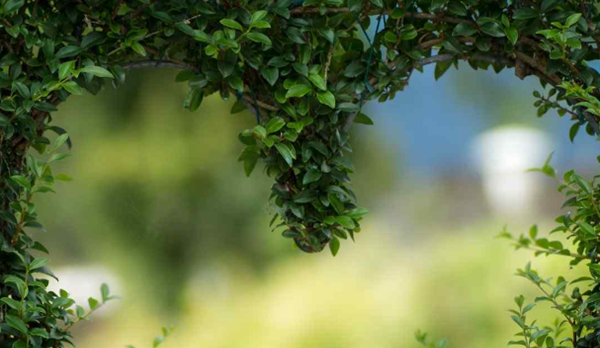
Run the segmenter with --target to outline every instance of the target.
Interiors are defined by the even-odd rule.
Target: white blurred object
[[[55,269],[54,272],[60,281],[50,279],[49,289],[58,294],[61,288],[69,293],[71,298],[79,305],[89,310],[88,298],[92,297],[101,301],[100,287],[104,282],[109,286],[111,296],[119,294],[120,286],[117,275],[105,268],[96,266],[81,266],[77,267],[66,267]],[[118,307],[118,301],[110,301],[112,302],[95,312],[93,317],[102,317],[107,315]]]
[[[494,214],[504,217],[519,219],[536,212],[536,199],[540,195],[542,187],[540,177],[528,172],[527,169],[541,166],[551,151],[548,136],[542,131],[521,126],[505,126],[485,132],[476,138],[473,145],[473,153],[482,175],[485,196]]]

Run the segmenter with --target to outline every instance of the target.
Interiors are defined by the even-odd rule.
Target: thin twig
[[[444,42],[444,38],[435,38],[437,39],[433,39],[426,41],[425,41],[420,44],[420,48],[424,50],[428,50],[427,49],[440,44]],[[462,37],[458,38],[459,43],[460,42],[467,43],[475,43],[476,39],[469,37]]]
[[[184,70],[190,70],[195,72],[199,72],[199,69],[189,64],[181,62],[173,61],[148,60],[147,60],[142,61],[138,61],[127,63],[120,65],[125,69],[150,68],[170,68]]]
[[[278,111],[281,109],[277,107],[266,103],[259,100],[256,100],[256,104],[253,97],[247,94],[243,94],[242,98],[247,102],[251,104],[259,107],[266,110],[273,111]]]
[[[140,7],[135,11],[132,13],[131,18],[136,18],[145,10],[149,7],[151,6],[159,0],[152,0],[151,2]]]
[[[331,63],[333,54],[334,46],[335,45],[331,45],[328,52],[327,59],[324,69],[324,80],[327,85],[328,73]]]
[[[515,63],[509,59],[505,57],[499,56],[492,56],[482,55],[476,54],[472,56],[458,56],[450,54],[442,54],[438,55],[425,58],[420,61],[414,63],[414,67],[420,67],[441,62],[450,61],[456,59],[463,60],[467,60],[471,59],[475,60],[484,61],[490,63],[502,64],[511,66]]]
[[[426,13],[418,12],[406,12],[404,17],[408,17],[412,18],[433,20],[444,21],[450,23],[463,23],[474,24],[474,22],[467,19],[463,19],[459,18],[449,17]],[[323,13],[328,14],[351,13],[351,11],[347,8],[328,8],[324,9],[315,7],[298,7],[289,11],[293,15],[307,14],[314,15]],[[366,13],[368,15],[377,15],[381,14],[388,15],[393,11],[391,10],[372,10]]]
[[[555,103],[555,107],[569,114],[575,118],[578,118],[578,115],[574,112],[571,110],[564,107],[557,102],[551,101],[550,99],[543,96],[542,95],[539,99],[543,100],[545,102],[553,104]]]
[[[544,253],[554,255],[558,255],[575,258],[580,259],[584,259],[593,260],[590,257],[569,251],[569,255],[561,253],[561,251],[557,250],[557,251],[545,249],[542,249],[534,247],[526,247],[525,249],[536,252]]]
[[[184,70],[188,70],[196,72],[199,72],[199,69],[192,65],[183,62],[173,61],[147,60],[142,61],[138,61],[128,63],[120,65],[125,69],[150,68],[168,68]],[[244,100],[263,109],[271,111],[278,111],[281,110],[277,107],[258,100],[254,104],[254,99],[250,96],[244,93],[243,98]]]
[[[561,78],[555,75],[548,75],[546,72],[546,68],[538,63],[536,60],[519,51],[515,51],[514,53],[516,57],[524,62],[528,65],[536,70],[542,75],[543,75],[548,82],[549,79],[553,85],[557,85],[562,82]]]

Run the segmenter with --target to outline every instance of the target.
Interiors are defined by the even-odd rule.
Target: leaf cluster
[[[137,68],[176,68],[182,70],[175,80],[188,85],[183,107],[196,112],[207,95],[218,94],[224,99],[236,98],[232,113],[250,109],[258,123],[238,135],[245,147],[239,158],[248,176],[261,160],[265,173],[274,180],[270,197],[274,213],[272,224],[303,251],[316,253],[328,247],[335,256],[340,248],[340,239],[354,239],[366,210],[359,207],[350,186],[350,176],[355,170],[348,156],[351,151],[349,129],[353,123],[370,124],[374,122],[361,111],[368,100],[388,101],[405,88],[413,72],[435,63],[435,79],[463,60],[476,70],[513,68],[518,77],[536,76],[543,87],[551,87],[547,95],[535,94],[539,117],[553,108],[574,120],[569,134],[573,139],[581,127],[591,134],[600,134],[598,123],[600,116],[600,74],[590,65],[598,60],[600,11],[599,1],[545,0],[538,1],[420,0],[303,0],[227,0],[78,0],[46,1],[0,0],[0,256],[0,296],[7,299],[0,307],[0,347],[60,347],[68,342],[72,314],[65,296],[50,293],[32,274],[47,268],[30,252],[47,250],[30,236],[29,229],[40,228],[33,199],[37,193],[53,192],[53,183],[70,178],[53,174],[49,164],[66,157],[54,151],[69,140],[65,130],[52,124],[52,112],[73,94],[97,93],[107,84],[117,87],[125,83],[127,70]],[[537,253],[570,256],[575,263],[586,261],[595,283],[597,278],[598,185],[571,172],[560,186],[576,213],[559,218],[560,229],[574,244],[575,251],[533,233],[513,239],[518,248],[537,248]],[[569,318],[576,333],[573,345],[588,341],[590,329],[595,334],[598,321],[584,322],[579,311]],[[594,287],[583,300],[592,317],[597,317]],[[538,342],[543,335],[528,325],[524,333],[525,343]],[[49,133],[58,133],[58,140],[52,144]],[[30,150],[35,149],[44,160],[35,159]],[[541,171],[554,175],[548,164]],[[524,311],[521,307],[516,315],[523,320]]]

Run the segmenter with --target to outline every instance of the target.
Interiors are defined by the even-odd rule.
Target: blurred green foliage
[[[75,98],[62,105],[57,117],[71,132],[74,155],[56,169],[73,175],[75,181],[59,187],[63,199],[41,198],[42,219],[50,232],[39,236],[52,251],[52,266],[102,264],[119,276],[121,301],[108,304],[114,308],[109,320],[101,318],[75,329],[79,346],[104,348],[108,339],[117,346],[131,343],[148,346],[148,339],[165,323],[178,327],[164,347],[417,347],[412,334],[418,328],[426,328],[436,337],[448,337],[455,346],[501,348],[512,332],[512,322],[504,314],[516,293],[534,294],[524,282],[512,276],[513,270],[526,264],[529,254],[515,254],[499,241],[493,239],[503,222],[488,220],[484,215],[471,217],[467,230],[451,220],[451,202],[433,184],[426,193],[405,182],[400,158],[375,131],[362,133],[358,126],[352,140],[356,149],[353,159],[359,169],[355,174],[356,189],[362,204],[377,212],[368,219],[359,245],[348,245],[335,260],[329,255],[299,255],[291,243],[269,232],[265,193],[271,182],[258,175],[246,179],[235,161],[243,146],[235,140],[240,129],[255,123],[251,113],[228,115],[229,104],[208,98],[199,112],[191,114],[180,107],[186,87],[172,83],[175,71],[155,71],[151,74],[135,73],[120,90],[107,90],[96,97],[87,96]],[[385,216],[403,213],[414,214],[420,226],[391,225]],[[389,197],[397,196],[400,188],[404,209]]]
[[[264,189],[269,188],[269,182],[260,177],[246,178],[239,171],[239,165],[235,160],[243,147],[235,138],[240,129],[255,122],[250,113],[228,115],[228,105],[215,98],[209,98],[201,111],[191,114],[181,108],[181,94],[184,86],[171,83],[175,73],[162,71],[145,78],[142,74],[132,74],[125,87],[104,93],[96,100],[89,96],[73,100],[63,106],[57,117],[69,127],[74,144],[75,160],[67,161],[59,170],[75,174],[76,180],[60,190],[65,197],[61,202],[47,201],[56,214],[45,218],[50,230],[62,230],[65,237],[77,246],[62,257],[85,259],[85,254],[103,248],[125,253],[142,260],[141,265],[154,285],[166,283],[180,284],[195,271],[198,263],[230,254],[247,262],[259,270],[276,259],[291,254],[289,243],[277,241],[269,231]],[[363,187],[375,194],[383,192],[393,183],[395,168],[383,168],[380,180],[366,182]],[[172,300],[180,290],[176,287],[152,286],[161,293],[166,308],[176,309]],[[361,150],[356,154],[358,161],[366,161],[366,154],[379,145],[362,142]],[[61,253],[61,240],[51,235],[44,239],[49,248]],[[387,158],[376,157],[367,161],[383,163]],[[67,217],[74,222],[68,226],[61,225]],[[94,250],[85,250],[89,240]]]

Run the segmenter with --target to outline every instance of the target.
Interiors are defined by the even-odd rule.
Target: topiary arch
[[[600,104],[595,86],[600,85],[600,75],[588,63],[600,59],[600,3],[595,0],[347,0],[113,0],[0,0],[0,292],[0,347],[61,347],[70,342],[70,327],[87,316],[82,307],[74,305],[66,292],[58,294],[46,290],[48,282],[33,276],[37,272],[52,274],[45,266],[47,259],[33,257],[32,250],[48,252],[25,231],[40,226],[32,199],[38,193],[54,192],[51,187],[56,180],[69,180],[65,175],[53,175],[50,164],[67,156],[56,152],[69,138],[63,129],[51,124],[52,112],[72,94],[97,93],[107,81],[116,87],[124,82],[127,69],[142,67],[169,67],[182,69],[176,80],[190,84],[184,107],[195,112],[205,96],[215,93],[238,100],[232,111],[248,108],[256,115],[258,125],[239,134],[246,147],[240,157],[248,176],[261,158],[267,175],[275,179],[270,198],[276,211],[272,223],[284,228],[283,237],[292,238],[304,252],[319,252],[328,244],[335,256],[342,240],[360,231],[360,219],[367,211],[355,205],[356,198],[348,186],[353,168],[349,158],[348,130],[353,122],[372,123],[361,111],[365,102],[374,99],[384,102],[403,90],[413,72],[434,63],[436,79],[462,59],[475,69],[514,67],[517,77],[536,76],[544,87],[550,87],[546,95],[534,92],[540,117],[551,108],[572,118],[571,138],[582,126],[590,134],[599,134]],[[537,230],[515,239],[516,246],[534,249],[538,253],[572,256],[573,262],[588,261],[591,285],[565,296],[566,281],[561,277],[555,287],[528,268],[520,271],[543,290],[545,299],[553,303],[570,327],[568,338],[560,344],[560,326],[552,330],[526,324],[524,298],[518,297],[514,319],[521,328],[521,337],[513,343],[529,347],[598,347],[600,343],[600,266],[598,262],[598,186],[569,171],[561,188],[571,197],[567,204],[576,207],[575,213],[559,218],[559,229],[571,237],[577,252],[571,252],[559,242],[537,237]],[[90,301],[91,312],[111,297],[104,286],[101,301]],[[554,177],[555,172],[547,162],[541,170]],[[47,138],[48,130],[59,134],[53,143]],[[48,156],[38,160],[29,149]]]

